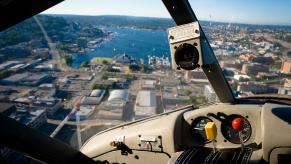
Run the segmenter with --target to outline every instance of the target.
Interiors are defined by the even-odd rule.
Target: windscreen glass
[[[276,94],[291,95],[291,83],[290,79],[291,63],[291,16],[289,11],[290,1],[262,0],[255,1],[247,0],[232,1],[228,0],[217,1],[213,0],[205,1],[199,0],[197,1],[189,1],[201,24],[208,38],[222,69],[230,84],[236,96],[251,96],[261,94]]]
[[[122,0],[122,4],[116,0],[68,0],[59,4],[0,33],[0,85],[1,113],[15,120],[51,137],[62,141],[78,149],[92,136],[103,130],[132,121],[170,111],[189,105],[199,106],[203,104],[209,104],[219,101],[202,70],[198,68],[194,71],[174,71],[171,67],[171,56],[167,33],[167,29],[176,25],[161,1],[151,0],[138,1],[134,0]],[[0,148],[4,159],[10,163],[24,163],[30,159],[7,148]]]

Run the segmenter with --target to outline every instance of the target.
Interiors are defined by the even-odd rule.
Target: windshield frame
[[[203,60],[202,66],[201,66],[210,83],[218,97],[222,103],[234,103],[237,101],[236,100],[229,84],[226,79],[218,62],[204,32],[200,24],[199,23],[200,29],[200,40],[202,52],[202,62]],[[199,22],[188,0],[175,1],[167,0],[163,0],[163,2],[170,14],[173,19],[177,25],[181,25],[190,23],[198,21]]]

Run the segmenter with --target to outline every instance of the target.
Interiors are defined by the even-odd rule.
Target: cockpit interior
[[[212,104],[198,106],[192,105],[179,108],[175,110],[136,120],[107,129],[94,135],[85,142],[79,151],[59,141],[39,133],[36,131],[0,114],[0,144],[23,153],[44,163],[141,163],[196,164],[217,163],[221,164],[252,163],[290,163],[291,157],[291,96],[285,96],[265,94],[242,97],[236,97],[222,71],[200,23],[187,0],[161,0],[177,26],[169,28],[167,32],[172,61],[171,68],[176,71],[190,71],[198,68],[203,70],[220,101]],[[12,0],[0,2],[0,29],[3,30],[56,4],[61,1],[37,1],[33,0],[25,1]],[[19,13],[16,9],[20,8]]]

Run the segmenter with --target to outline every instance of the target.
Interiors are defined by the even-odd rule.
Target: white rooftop
[[[90,97],[103,97],[104,93],[105,95],[105,90],[95,89],[94,91],[93,89],[90,95]]]
[[[137,117],[142,116],[148,116],[156,114],[157,103],[156,98],[156,93],[155,91],[143,90],[141,91],[139,91],[136,99],[135,108],[135,114]]]
[[[128,97],[129,95],[128,90],[112,90],[110,93],[110,95],[108,99],[108,101],[112,101],[116,100],[119,101],[117,100],[126,101],[124,102],[128,101]]]
[[[154,91],[150,91],[142,90],[143,91],[139,91],[136,99],[136,105],[139,106],[151,107],[155,107],[156,105],[156,95]]]

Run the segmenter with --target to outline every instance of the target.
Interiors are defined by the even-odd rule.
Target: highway
[[[38,16],[35,16],[33,17],[36,22],[40,28],[42,32],[50,50],[51,55],[52,53],[52,58],[53,64],[56,64],[58,68],[65,72],[71,69],[67,66],[63,60],[62,62],[62,59],[56,47],[56,44],[52,42],[52,41],[48,35],[45,29],[40,21],[37,17]]]

